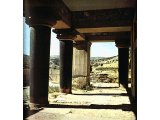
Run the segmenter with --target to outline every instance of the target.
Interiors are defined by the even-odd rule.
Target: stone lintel
[[[75,29],[71,28],[67,29],[54,29],[51,31],[57,34],[78,34],[78,33]]]
[[[84,28],[92,28],[109,27],[126,26],[130,26],[132,25],[132,21],[134,16],[134,8],[118,8],[114,9],[110,9],[98,10],[80,11],[73,11],[72,14],[72,24],[75,28],[79,29]],[[83,30],[79,30],[82,32],[83,32]]]

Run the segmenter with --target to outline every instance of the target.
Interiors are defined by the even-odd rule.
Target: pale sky
[[[96,42],[92,43],[91,48],[91,57],[109,57],[113,56],[118,55],[118,50],[116,46],[115,48],[115,43],[113,42],[97,42],[95,43]],[[29,26],[24,23],[24,31],[23,35],[24,33],[23,49],[23,53],[29,55],[30,53],[30,33]],[[50,53],[51,57],[53,55],[59,55],[59,41],[56,37],[56,34],[52,32],[51,33],[51,38]]]

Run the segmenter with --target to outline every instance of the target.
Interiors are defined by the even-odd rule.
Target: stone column
[[[72,63],[73,47],[73,41],[69,40],[60,40],[60,84],[61,92],[64,93],[71,93],[72,87]]]
[[[91,43],[87,41],[82,41],[84,42],[76,42],[74,43],[73,52],[73,72],[74,82],[77,87],[81,89],[85,89],[86,87],[90,85],[90,49]]]
[[[29,3],[26,4],[25,18],[25,22],[30,26],[30,102],[33,103],[43,105],[48,104],[48,92],[49,72],[49,66],[50,48],[50,41],[51,31],[51,27],[56,24],[56,19],[55,14],[51,13],[52,9],[51,7],[40,7],[35,5],[37,4],[33,4],[29,2]]]
[[[48,104],[48,89],[49,71],[49,66],[50,48],[50,35],[51,31],[50,27],[42,25],[32,25],[30,28],[30,101],[31,103],[42,104]]]
[[[75,30],[70,28],[71,29],[56,29],[52,31],[57,34],[57,39],[61,40],[60,41],[60,88],[62,93],[67,93],[71,94],[72,92],[72,65],[73,49],[73,41],[76,37],[76,33],[77,33]]]
[[[129,43],[127,43],[128,41],[125,42],[124,40],[123,43],[120,39],[119,41],[116,41],[116,45],[118,48],[118,53],[119,67],[118,69],[119,73],[119,85],[121,85],[126,88],[128,88],[128,76],[129,62]]]
[[[131,75],[132,79],[131,84],[131,89],[133,101],[136,103],[137,99],[137,17],[136,13],[138,12],[135,12],[135,14],[132,27],[132,31],[131,34],[132,32],[131,47],[131,56],[132,54],[131,61]]]

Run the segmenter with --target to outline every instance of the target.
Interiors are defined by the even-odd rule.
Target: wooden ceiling
[[[63,0],[63,1],[65,4],[70,10],[71,11],[80,11],[95,10],[113,9],[120,8],[131,8],[135,6],[136,0]]]

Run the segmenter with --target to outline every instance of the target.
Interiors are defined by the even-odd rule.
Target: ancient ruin
[[[24,7],[23,16],[25,17],[25,21],[30,27],[30,39],[31,43],[30,54],[30,69],[29,73],[30,89],[30,102],[40,107],[66,108],[69,106],[62,106],[50,105],[48,99],[49,74],[50,44],[51,32],[55,33],[60,42],[60,88],[62,93],[68,94],[72,94],[72,77],[75,76],[79,77],[78,79],[85,81],[89,86],[90,72],[90,52],[91,42],[103,42],[101,41],[110,42],[115,42],[115,44],[118,49],[118,59],[119,63],[118,67],[119,77],[119,82],[120,86],[124,87],[127,92],[126,94],[130,96],[130,100],[133,107],[134,105],[134,112],[136,115],[137,88],[137,21],[137,5],[136,0],[24,0]],[[130,58],[131,64],[131,88],[128,87],[129,54],[129,48],[131,52]],[[123,107],[128,109],[126,105],[122,106],[116,106],[117,109]],[[110,108],[102,105],[101,107],[105,109]],[[88,108],[83,106],[79,106],[79,108]],[[97,106],[92,106],[96,108],[102,109]],[[114,105],[110,107],[114,108]]]

